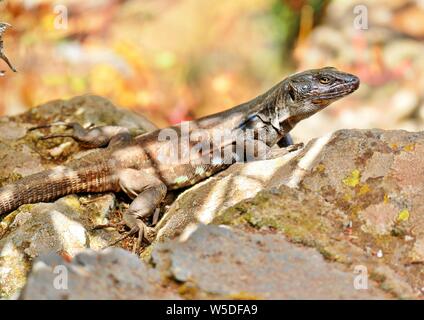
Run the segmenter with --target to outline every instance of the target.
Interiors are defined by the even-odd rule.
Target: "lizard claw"
[[[137,220],[138,237],[134,245],[133,251],[136,252],[141,247],[143,240],[149,244],[153,241],[156,234],[154,228],[148,227],[143,221],[139,220]]]
[[[154,228],[148,227],[142,220],[137,220],[136,225],[132,227],[129,231],[119,238],[110,244],[105,247],[115,246],[115,245],[133,235],[138,234],[133,246],[133,252],[136,253],[141,248],[143,241],[147,242],[149,245],[153,241],[155,236],[156,236],[156,232]],[[96,230],[109,227],[115,227],[127,224],[123,221],[115,224],[108,224],[95,226],[92,230]]]
[[[110,244],[105,247],[105,248],[114,246],[115,245],[129,237],[129,236],[133,235],[139,231],[137,227],[134,227],[128,232]]]

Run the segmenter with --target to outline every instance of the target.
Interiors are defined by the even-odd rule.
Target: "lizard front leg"
[[[280,139],[277,143],[278,147],[283,148],[285,148],[289,146],[294,145],[294,143],[293,139],[289,133],[288,132],[285,136]]]
[[[138,233],[138,240],[134,247],[135,252],[139,248],[143,240],[151,241],[155,234],[154,229],[146,225],[142,220],[153,214],[166,195],[167,191],[167,187],[161,180],[154,176],[141,170],[131,169],[122,169],[118,174],[119,184],[122,190],[133,200],[128,209],[123,215],[123,220],[130,230],[125,236],[117,240],[114,244],[133,234]]]
[[[65,122],[59,122],[45,125],[43,125],[31,128],[30,130],[52,127],[53,126],[64,126],[73,130],[71,133],[54,134],[44,136],[39,139],[43,140],[61,137],[68,137],[73,139],[85,147],[90,148],[96,148],[103,147],[120,142],[129,141],[131,138],[130,132],[127,128],[118,126],[92,126],[85,128],[78,123],[74,122],[67,123]]]

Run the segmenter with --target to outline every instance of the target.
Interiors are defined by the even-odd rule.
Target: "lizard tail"
[[[0,188],[0,215],[7,213],[15,209],[24,204],[52,201],[64,195],[82,192],[102,192],[115,189],[116,182],[107,166],[99,164],[75,169],[63,166],[60,166],[31,175],[25,177],[13,183]]]

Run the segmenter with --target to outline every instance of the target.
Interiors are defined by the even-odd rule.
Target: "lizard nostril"
[[[359,84],[359,78],[356,76],[354,76],[352,75],[350,82],[358,82]]]
[[[353,85],[356,90],[358,88],[360,84],[360,80],[357,76],[351,75],[351,76],[348,82]]]

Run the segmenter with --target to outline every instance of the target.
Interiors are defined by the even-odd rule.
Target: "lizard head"
[[[287,78],[278,85],[274,87],[276,100],[267,102],[267,106],[264,110],[264,115],[276,130],[286,133],[292,129],[298,122],[310,116],[326,107],[333,102],[355,91],[359,86],[360,82],[359,78],[351,74],[340,71],[332,67],[326,67],[319,69],[314,69],[295,74]]]

